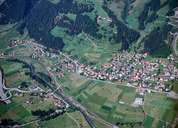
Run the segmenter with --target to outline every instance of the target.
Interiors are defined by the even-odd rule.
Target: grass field
[[[53,108],[55,107],[53,101],[50,99],[43,100],[40,96],[33,96],[26,94],[22,97],[13,97],[13,100],[17,102],[16,103],[22,104],[26,109],[31,111],[31,110],[33,111],[38,110],[38,109],[47,111],[49,108]],[[31,104],[27,104],[26,101],[30,101],[33,103]]]
[[[144,109],[146,114],[148,115],[145,120],[145,127],[148,128],[156,127],[159,128],[167,123],[168,124],[170,125],[173,121],[174,120],[176,115],[178,111],[177,106],[177,101],[175,101],[166,97],[166,96],[160,94],[156,94],[150,93],[152,94],[148,94],[145,96],[145,100]],[[150,122],[149,124],[147,123]]]
[[[5,68],[4,72],[6,76],[12,75],[17,72],[22,68],[22,64],[18,63],[11,62],[7,60],[1,60],[0,63],[1,66],[4,70]]]
[[[7,105],[3,104],[0,104],[0,119],[11,119],[16,121],[20,123],[23,123],[27,120],[25,119],[29,119],[31,115],[31,113],[22,106],[22,105],[15,102],[13,102]]]
[[[5,76],[6,82],[7,87],[18,87],[23,82],[31,83],[32,81],[30,77],[26,75],[25,74],[26,69],[24,67],[23,69],[23,64],[21,63],[14,62],[6,60],[1,60],[0,62],[0,66],[3,68]]]
[[[142,122],[144,119],[144,112],[143,114],[142,109],[138,108],[134,108],[128,105],[126,105],[118,104],[116,108],[116,114],[117,112],[120,116],[119,117],[121,121],[126,122]]]
[[[88,108],[88,110],[93,112],[97,114],[106,120],[115,124],[119,122],[126,123],[140,122],[144,122],[144,127],[146,128],[150,128],[154,127],[159,128],[165,125],[165,121],[171,124],[176,115],[177,111],[175,108],[177,102],[173,100],[166,98],[166,96],[159,94],[150,93],[145,96],[144,105],[143,109],[139,107],[137,108],[132,106],[133,101],[134,103],[135,98],[139,97],[134,88],[124,86],[120,84],[100,81],[98,80],[92,80],[86,79],[86,78],[76,74],[71,73],[73,74],[67,73],[63,79],[59,80],[62,85],[64,86],[64,90],[65,90],[67,94],[72,95],[76,99],[82,104]]]
[[[104,82],[97,80],[90,80],[85,78],[78,75],[74,75],[69,73],[70,74],[66,74],[66,75],[63,79],[59,80],[62,85],[64,86],[64,90],[65,90],[67,94],[72,95],[82,104],[88,108],[91,111],[96,113],[105,119],[113,123],[117,123],[119,121],[124,122],[143,121],[143,113],[140,109],[136,109],[130,105],[134,102],[136,95],[135,89],[120,85],[114,84],[108,82]],[[125,104],[120,104],[119,101],[125,102],[123,103]],[[138,118],[134,119],[136,114]],[[75,85],[78,84],[80,85]]]
[[[77,94],[80,90],[86,86],[88,85],[86,83],[89,81],[81,77],[77,74],[69,73],[68,74],[67,72],[66,77],[60,79],[59,81],[63,83],[66,93],[70,94],[71,95],[77,95]]]
[[[50,119],[52,120],[42,122],[41,125],[44,128],[60,128],[58,127],[63,128],[90,128],[90,126],[89,126],[80,112],[76,111],[77,112],[67,113],[66,113],[63,115],[54,119]]]
[[[47,111],[48,110],[55,107],[51,100],[50,99],[46,100],[46,101],[41,98],[38,96],[33,96],[26,94],[22,96],[12,96],[14,97],[10,100],[13,101],[9,104],[0,104],[0,120],[5,119],[11,119],[15,121],[16,121],[21,124],[24,123],[29,122],[35,119],[37,118],[33,116],[32,117],[31,111],[33,111],[38,110],[38,109]],[[24,128],[37,128],[37,124],[35,123],[32,124]],[[31,101],[32,103],[33,104],[29,104],[25,101]]]
[[[134,88],[124,87],[123,89],[123,93],[121,97],[120,96],[120,101],[121,101],[128,104],[132,104],[134,101],[136,97],[136,93]]]
[[[113,127],[106,125],[108,124],[104,124],[104,123],[99,121],[95,119],[94,118],[94,122],[97,128],[111,128]]]
[[[78,111],[75,112],[69,113],[67,113],[68,115],[69,116],[74,119],[75,119],[79,126],[80,124],[80,127],[89,128],[90,128],[89,124],[88,124],[82,114]]]
[[[9,52],[7,53],[11,53],[12,50],[16,56],[19,57],[21,56],[26,57],[31,57],[32,53],[34,52],[32,48],[28,46],[26,46],[20,45],[22,46],[18,46],[14,48],[12,48],[8,50]]]
[[[58,80],[63,85],[65,93],[72,96],[82,104],[87,107],[89,111],[93,112],[100,116],[104,119],[110,122],[115,124],[119,122],[123,123],[144,122],[145,128],[150,128],[154,127],[158,128],[164,126],[165,126],[165,122],[171,123],[175,117],[177,111],[175,107],[176,102],[172,100],[168,99],[163,95],[157,94],[146,94],[145,99],[144,110],[146,114],[145,117],[141,108],[136,108],[131,106],[135,99],[138,95],[134,88],[124,86],[122,85],[127,83],[120,84],[118,83],[111,83],[106,81],[94,80],[88,79],[78,74],[72,73],[65,73],[65,77]],[[52,101],[44,101],[38,97],[26,96],[21,97],[17,97],[13,98],[12,111],[11,107],[7,107],[7,111],[6,108],[0,105],[2,113],[5,117],[9,117],[13,114],[15,114],[15,118],[19,121],[21,121],[21,117],[24,117],[23,121],[29,120],[35,118],[28,114],[32,110],[40,109],[44,110],[48,110],[49,108],[54,107]],[[0,65],[5,69],[6,78],[8,79],[8,85],[14,85],[12,86],[19,85],[23,81],[30,81],[28,77],[25,77],[24,72],[23,65],[19,63],[16,63],[3,60],[4,61],[0,61]],[[68,115],[64,115],[63,120],[59,117],[41,124],[47,127],[55,122],[62,121],[62,126],[72,128],[78,127],[76,121],[72,120],[71,117],[77,117],[77,122],[82,123],[82,125],[86,125],[86,123],[83,124],[82,117],[78,117],[76,113],[72,113]],[[42,71],[43,69],[40,64],[37,64],[36,61],[28,58],[24,59],[29,63],[32,63],[37,71]],[[51,64],[52,66],[53,60],[49,60],[49,62],[46,58],[42,58],[42,62]],[[26,100],[30,100],[29,99],[33,101],[33,104],[29,105],[25,103]],[[96,124],[102,127],[105,128],[106,126],[100,122]],[[24,109],[24,115],[17,109]],[[148,61],[153,61],[155,60],[149,56]],[[19,50],[20,57],[22,54]],[[68,117],[70,122],[68,124]],[[53,126],[57,128],[57,125]],[[69,126],[72,125],[73,127]]]
[[[15,39],[27,39],[28,37],[27,33],[23,34],[25,35],[20,35],[18,31],[16,30],[17,26],[16,24],[8,24],[6,25],[0,25],[0,49],[7,48],[8,45],[10,40]]]
[[[51,34],[56,37],[61,37],[64,39],[65,45],[64,49],[62,50],[68,54],[73,56],[80,60],[83,63],[87,63],[100,65],[106,62],[111,59],[112,55],[112,54],[117,52],[119,47],[120,47],[120,44],[112,44],[108,42],[104,39],[102,40],[98,40],[94,39],[88,35],[84,34],[86,33],[81,33],[78,35],[73,37],[66,34],[66,30],[63,28],[56,26],[51,30]]]

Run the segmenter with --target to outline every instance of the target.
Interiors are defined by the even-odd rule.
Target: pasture
[[[167,98],[166,96],[162,94],[149,93],[145,95],[144,109],[146,116],[145,123],[145,127],[148,128],[156,127],[159,128],[163,126],[170,126],[174,120],[176,115],[178,111],[177,106],[177,101]],[[148,122],[153,122],[150,124],[148,124]]]
[[[118,121],[123,122],[132,122],[136,121],[139,122],[143,121],[144,117],[142,110],[142,109],[138,108],[138,109],[131,106],[132,102],[133,103],[136,96],[136,93],[134,88],[124,86],[113,83],[97,80],[91,80],[76,74],[77,75],[73,75],[73,73],[67,73],[65,77],[60,80],[62,86],[63,85],[64,86],[64,90],[70,95],[74,96],[75,99],[85,106],[91,111],[97,114],[103,118],[113,123],[117,123]],[[75,76],[80,77],[74,80]],[[124,104],[120,104],[120,101],[124,102],[122,103]],[[76,84],[78,84],[79,82],[79,86],[75,85]],[[135,115],[137,115],[137,118],[135,118]]]
[[[76,111],[76,112],[69,113],[65,113],[65,114],[58,117],[57,118],[42,122],[41,121],[41,126],[45,128],[60,128],[58,127],[65,128],[79,128],[83,127],[84,128],[90,128],[90,127],[85,120],[83,116],[80,112]]]

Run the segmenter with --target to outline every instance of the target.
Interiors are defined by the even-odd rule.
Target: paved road
[[[4,92],[3,86],[4,87],[5,86],[5,82],[3,78],[3,74],[1,68],[0,71],[0,97],[1,97],[0,101],[3,101],[8,104],[9,103],[11,102],[8,98]]]
[[[40,87],[34,88],[36,89],[27,90],[23,90],[16,88],[8,88],[5,86],[5,82],[3,78],[3,74],[1,69],[0,71],[0,97],[1,97],[0,101],[4,101],[6,103],[10,103],[11,102],[10,99],[12,96],[11,92],[16,91],[16,92],[25,93],[42,92],[43,91]],[[6,92],[3,91],[6,90]],[[6,95],[9,94],[8,96]]]
[[[84,116],[87,121],[91,127],[92,128],[96,128],[95,124],[92,119],[95,118],[95,119],[99,119],[99,121],[104,123],[111,127],[114,126],[108,122],[107,122],[96,115],[94,113],[88,112],[86,108],[79,103],[74,99],[72,98],[74,97],[66,96],[64,93],[62,87],[64,86],[59,85],[59,84],[56,79],[56,76],[51,72],[47,69],[48,65],[41,64],[38,60],[38,62],[42,65],[43,65],[44,69],[46,69],[46,70],[51,77],[55,83],[53,83],[57,86],[52,85],[48,83],[49,84],[51,89],[55,92],[52,93],[56,95],[60,98],[61,98],[67,103],[71,106],[78,109]],[[61,52],[60,54],[72,61],[72,62],[76,63],[78,62],[74,60],[67,55],[65,55],[65,54]],[[152,90],[153,92],[156,90]],[[131,86],[134,87],[136,86]],[[177,36],[176,38],[178,38]],[[32,45],[34,45],[33,43]]]
[[[90,126],[92,128],[96,128],[96,126],[92,119],[92,117],[85,107],[84,107],[70,96],[66,96],[61,85],[58,83],[54,74],[48,70],[47,66],[48,68],[48,66],[41,63],[40,63],[45,69],[46,71],[47,69],[48,73],[54,82],[54,83],[56,86],[55,88],[54,85],[52,85],[47,82],[51,90],[52,88],[53,92],[51,92],[60,98],[62,98],[66,103],[80,111],[83,115]],[[57,90],[56,88],[57,86]]]
[[[178,99],[178,95],[176,95],[171,92],[163,92],[165,91],[161,92],[159,91],[154,89],[148,88],[143,88],[146,90],[153,91],[151,92],[157,93],[161,93],[165,94],[169,97],[174,99]],[[61,52],[60,53],[61,55],[65,57],[67,57],[65,58],[75,63],[76,65],[77,70],[79,68],[77,68],[79,63],[77,63],[79,62],[71,58],[67,55]],[[178,52],[176,48],[178,37],[178,33],[177,33],[173,36],[175,36],[173,43],[174,47],[173,45],[176,54],[177,54],[178,57]],[[134,86],[131,84],[127,85],[127,84],[122,85],[125,86],[132,87],[138,89],[139,87]],[[87,77],[85,78],[98,81],[102,81],[103,80],[99,80],[94,78]],[[111,81],[105,80],[105,82],[107,82],[111,84],[116,84]],[[77,74],[77,71],[76,72]]]
[[[59,85],[54,74],[49,71],[48,71],[47,67],[49,66],[43,64],[38,61],[38,64],[39,62],[48,73],[49,74],[51,75],[51,78],[53,78],[54,83],[55,81],[55,86],[56,84],[58,88],[56,89],[57,88],[52,86],[52,90],[54,91],[53,94],[55,94],[59,97],[62,97],[64,101],[68,103],[70,105],[76,108],[83,114],[87,121],[90,125],[93,128],[95,128],[96,127],[93,121],[91,120],[94,118],[105,124],[106,124],[111,127],[113,126],[113,125],[99,117],[95,114],[87,111],[88,110],[79,103],[71,97],[65,96],[65,95],[62,88],[64,86]],[[75,63],[76,63],[76,67],[78,62],[75,60],[71,58],[67,55],[61,52],[59,53],[64,56],[66,58]],[[37,46],[41,47],[41,45],[33,43],[29,44],[25,44],[29,46],[30,45]],[[156,90],[152,90],[153,92]],[[135,89],[135,86],[131,86],[134,87]],[[171,96],[170,94],[169,96]]]
[[[55,83],[56,86],[57,84],[57,87],[61,87],[58,89],[60,90],[56,89],[57,88],[53,85],[52,85],[49,83],[45,81],[44,81],[48,86],[48,87],[54,91],[53,94],[55,94],[59,97],[57,98],[61,98],[67,103],[71,106],[78,109],[84,116],[86,120],[91,127],[92,128],[96,128],[96,126],[92,119],[90,114],[89,114],[87,110],[71,97],[67,96],[66,97],[63,91],[62,86],[59,85],[55,78],[55,75],[48,70],[47,67],[49,66],[42,64],[44,63],[40,63],[38,60],[38,62],[48,73],[51,77]],[[40,46],[40,47],[42,46],[34,43],[30,43],[34,46]],[[68,56],[62,53],[60,53],[66,57],[68,57],[69,60],[70,58]],[[15,89],[12,90],[20,91],[21,90]],[[7,55],[6,57],[2,57],[5,58],[9,58]],[[15,55],[14,57],[10,57],[10,58],[14,58],[15,60]],[[72,58],[71,61],[73,61]],[[75,61],[74,61],[75,63],[77,62]],[[27,45],[29,45],[28,43]]]

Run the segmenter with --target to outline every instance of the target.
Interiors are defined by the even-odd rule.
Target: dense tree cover
[[[165,42],[166,38],[167,40],[168,33],[171,29],[172,27],[169,25],[164,25],[164,26],[160,28],[161,27],[158,27],[151,32],[144,40],[144,47],[145,51],[150,52],[152,54],[153,54],[158,51],[160,50],[158,49],[164,49],[161,54],[165,55],[163,54],[165,53],[169,55],[170,54],[166,52],[169,51],[169,48]]]
[[[27,17],[25,21],[26,26],[28,30],[30,36],[45,45],[52,48],[63,48],[64,44],[61,38],[57,38],[50,35],[50,31],[54,26],[54,19],[57,14],[58,14],[58,10],[57,9],[53,4],[48,1],[44,0],[45,1],[42,1],[38,4],[32,9],[30,14]]]
[[[24,81],[21,83],[21,87],[23,88],[27,88],[30,84],[28,82]]]
[[[47,87],[51,86],[48,84],[51,83],[52,80],[51,77],[41,72],[35,72],[35,68],[32,64],[28,64],[27,62],[17,59],[10,59],[6,60],[9,61],[17,63],[21,63],[23,64],[22,68],[26,68],[29,70],[25,72],[25,75],[29,75],[33,80],[35,80],[41,84],[46,87],[49,86]],[[26,84],[28,83],[24,82],[26,83],[22,82],[21,85],[23,86],[27,86]]]
[[[54,113],[53,115],[47,116],[46,117],[41,120],[43,121],[50,120],[55,118],[59,116],[64,114],[66,112],[64,111],[63,111],[59,113]]]
[[[29,15],[26,19],[25,23],[31,37],[34,38],[47,46],[56,49],[62,49],[64,45],[62,38],[52,36],[50,33],[50,30],[56,25],[55,21],[57,16],[58,16],[62,13],[72,13],[77,14],[77,17],[75,22],[71,25],[69,23],[71,32],[76,33],[81,32],[81,30],[86,30],[90,32],[90,34],[92,30],[88,28],[95,28],[95,26],[91,26],[93,22],[89,19],[89,17],[81,15],[81,13],[87,12],[91,12],[94,9],[92,5],[83,4],[79,4],[71,0],[65,1],[67,0],[62,0],[56,5],[53,4],[46,0],[44,0],[34,7]],[[60,19],[59,22],[61,21]]]
[[[126,20],[127,17],[129,12],[130,0],[124,0],[124,8],[121,13],[121,17],[125,23],[127,23]]]
[[[93,36],[95,36],[97,31],[98,31],[98,28],[96,22],[92,21],[89,17],[90,16],[84,15],[79,15],[81,14],[77,15],[76,20],[72,26],[70,28],[71,33],[76,33],[78,34],[82,32],[83,31]]]
[[[38,109],[40,110],[32,111],[31,112],[33,116],[37,116],[41,118],[55,112],[55,110],[54,109],[50,109],[47,111],[42,110]]]
[[[141,127],[143,126],[143,122],[119,122],[115,124],[120,127],[125,127],[123,126],[130,128],[138,128],[138,126]]]
[[[57,113],[55,110],[56,109],[50,109],[46,111],[42,110],[38,109],[40,110],[32,111],[31,112],[33,116],[36,116],[42,120],[42,121],[47,120],[53,119],[60,115],[64,114],[65,112],[65,110],[60,110],[62,111]]]
[[[161,5],[161,1],[159,0],[151,0],[149,3],[145,4],[144,8],[139,17],[138,16],[139,25],[139,29],[143,30],[144,28],[145,30],[145,25],[149,22],[150,22],[154,21],[157,17],[157,16],[156,12],[160,9]]]
[[[31,10],[38,0],[6,0],[0,7],[0,24],[6,24],[10,22],[11,23],[17,22],[23,19],[30,11]]]
[[[50,83],[52,81],[51,77],[50,77],[44,73],[42,72],[37,72],[37,75],[41,77],[43,79]]]
[[[94,9],[94,5],[88,4],[82,4],[78,3],[73,0],[61,0],[57,6],[57,9],[58,7],[60,13],[71,13],[78,14],[86,12],[90,12]]]
[[[162,42],[163,38],[163,36],[161,32],[160,28],[156,28],[156,29],[152,31],[145,41],[145,49],[149,51],[149,52],[153,52],[155,50],[160,47],[160,42]]]
[[[0,123],[0,127],[3,128],[10,128],[14,126],[15,125],[19,125],[19,123],[11,119],[1,119]]]
[[[94,37],[99,38],[99,36],[97,32],[98,32],[98,27],[99,27],[96,20],[97,20],[96,18],[94,22],[88,15],[81,14],[77,14],[76,19],[75,21],[70,20],[69,18],[65,16],[58,22],[58,26],[62,27],[67,28],[67,33],[70,35],[76,35],[82,32],[82,31]]]
[[[60,0],[60,3],[54,4],[47,0],[16,0],[10,1],[12,0],[6,0],[0,7],[1,13],[0,20],[0,24],[6,24],[9,22],[14,23],[18,21],[21,25],[18,29],[19,32],[23,34],[24,28],[27,28],[30,36],[39,42],[48,47],[56,49],[61,49],[64,47],[65,43],[61,37],[55,37],[50,33],[53,28],[57,25],[63,28],[66,28],[66,34],[74,36],[82,32],[82,31],[98,39],[107,37],[106,38],[110,40],[108,41],[122,43],[122,50],[128,49],[130,45],[138,40],[140,36],[139,32],[128,27],[126,23],[129,11],[132,7],[131,4],[136,0],[123,0],[124,4],[123,9],[121,13],[121,18],[123,19],[124,23],[117,19],[117,16],[112,12],[108,6],[108,2],[110,2],[113,0],[104,0],[103,8],[107,13],[112,20],[109,27],[113,28],[113,27],[117,26],[117,33],[113,33],[109,34],[106,32],[108,28],[101,28],[97,23],[97,14],[95,15],[95,19],[91,19],[86,13],[90,13],[95,9],[95,5],[91,3],[80,3],[75,0]],[[150,0],[144,5],[144,9],[142,10],[138,19],[140,29],[143,30],[148,23],[155,21],[158,17],[157,13],[159,9],[169,4],[170,10],[174,8],[174,7],[178,6],[177,0],[165,0],[163,3],[159,0]],[[157,46],[162,46],[162,48],[168,47],[162,43],[158,45],[158,41],[156,39],[156,46],[152,46],[148,43],[149,37],[148,36],[142,41],[145,42],[145,47],[150,46],[146,50],[151,49],[148,51],[153,51],[160,47]],[[69,13],[73,14],[77,17],[73,20],[64,15]],[[150,37],[154,34],[160,34],[155,32],[151,32]],[[170,15],[173,12],[171,11],[167,13]],[[102,29],[104,31],[98,31]]]
[[[163,3],[161,5],[161,0],[151,0],[150,2],[146,3],[143,10],[138,18],[139,24],[139,28],[140,30],[144,30],[147,23],[153,22],[154,21],[158,18],[157,11],[161,8],[167,5],[169,5],[168,15],[173,15],[174,12],[173,9],[174,8],[178,6],[178,1],[176,0],[167,0]]]
[[[89,17],[80,15],[85,12],[91,12],[94,8],[95,7],[91,4],[85,4],[77,3],[76,1],[72,0],[61,0],[57,5],[53,4],[47,0],[43,0],[36,3],[39,0],[16,0],[10,1],[12,0],[6,0],[0,7],[1,12],[2,14],[0,17],[0,24],[6,24],[10,22],[13,23],[18,21],[22,21],[21,25],[18,29],[20,33],[23,33],[23,28],[27,28],[28,31],[30,36],[31,37],[35,39],[39,42],[49,47],[56,49],[62,49],[64,45],[62,38],[51,36],[50,31],[55,25],[55,18],[61,14],[62,13],[73,13],[77,15],[78,15],[76,22],[71,26],[72,27],[74,32],[81,31],[80,22],[82,22],[84,29],[82,29],[94,35],[93,32],[95,29],[93,30],[88,28],[94,28],[97,26],[91,27],[92,22],[93,23]],[[83,22],[81,19],[84,18]],[[78,29],[79,26],[79,31]]]
[[[178,1],[176,0],[168,0],[168,2],[170,9],[168,12],[168,15],[174,15],[174,13],[173,9],[177,7],[178,7]]]
[[[103,6],[103,9],[107,12],[109,16],[112,20],[112,24],[115,24],[117,27],[117,34],[115,35],[114,36],[115,41],[118,42],[122,42],[122,50],[124,50],[128,49],[130,44],[131,44],[135,41],[137,41],[137,40],[140,36],[139,32],[136,31],[127,27],[125,24],[118,20],[116,16],[114,14],[106,5],[106,2]]]
[[[51,87],[48,82],[50,82],[42,78],[38,75],[34,73],[30,72],[26,72],[25,75],[29,75],[33,80],[37,81],[37,82],[45,87]]]
[[[80,4],[71,0],[65,1],[67,0],[61,0],[57,5],[53,4],[46,0],[44,0],[37,3],[32,9],[29,7],[31,9],[24,21],[19,28],[19,32],[23,33],[23,29],[26,27],[28,30],[30,36],[45,45],[52,48],[62,49],[64,47],[64,43],[62,38],[52,36],[50,33],[51,29],[53,29],[55,25],[58,25],[62,27],[67,28],[67,33],[71,35],[75,35],[80,33],[83,31],[88,34],[96,38],[100,38],[104,35],[102,35],[98,33],[99,27],[97,23],[97,19],[93,20],[88,16],[82,13],[86,12],[90,12],[94,9],[94,5],[90,4]],[[114,20],[114,24],[118,24],[117,25],[118,34],[110,38],[110,40],[114,37],[117,42],[122,42],[123,46],[122,49],[127,49],[131,43],[135,41],[139,37],[139,33],[131,29],[130,29],[120,21],[118,21],[116,17],[107,9],[110,15],[113,19]],[[70,19],[65,16],[60,17],[61,12],[63,14],[67,13],[71,13],[76,14],[76,19],[75,21],[71,21]],[[126,2],[125,10],[123,13],[123,18],[126,17],[128,9],[128,0],[124,1]],[[15,4],[14,7],[16,7]],[[58,17],[59,19],[56,18]]]

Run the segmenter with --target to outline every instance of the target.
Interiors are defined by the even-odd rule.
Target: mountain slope
[[[103,44],[104,45],[109,42],[109,45],[112,45],[118,49],[116,50],[131,50],[145,52],[150,52],[151,54],[160,56],[163,49],[167,51],[163,56],[167,56],[170,52],[169,47],[167,40],[169,31],[171,31],[172,27],[166,24],[168,20],[165,16],[173,14],[172,9],[177,6],[176,0],[103,0],[99,1],[91,0],[55,0],[7,0],[0,5],[1,14],[0,17],[0,24],[17,23],[19,24],[18,31],[23,35],[24,30],[28,30],[28,33],[30,37],[35,39],[39,42],[49,47],[62,50],[80,58],[85,58],[84,56],[77,53],[79,49],[83,48],[87,50],[87,48],[94,44],[96,46]],[[110,50],[107,46],[103,48],[109,51]],[[99,51],[100,56],[105,53]],[[85,47],[80,47],[81,44],[87,46]],[[86,36],[87,36],[90,40],[86,41]],[[160,39],[156,39],[159,34]],[[91,54],[92,50],[88,52]]]

